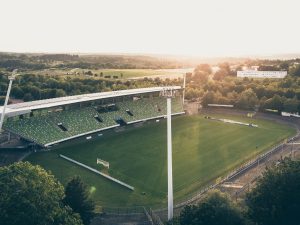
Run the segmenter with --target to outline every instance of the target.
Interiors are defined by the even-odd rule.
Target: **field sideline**
[[[77,143],[70,143],[60,146],[56,149],[49,152],[41,152],[30,155],[27,160],[35,164],[39,164],[48,170],[52,171],[57,178],[64,184],[74,175],[80,175],[89,186],[93,198],[100,206],[123,206],[144,205],[161,206],[166,204],[167,191],[166,150],[166,120],[156,123],[150,122],[141,127],[135,128],[128,128],[122,132],[106,132],[103,136],[88,142],[77,141]],[[240,116],[216,115],[212,116],[259,124],[258,128],[230,124],[204,119],[202,114],[197,116],[181,116],[173,118],[173,165],[175,202],[185,198],[219,177],[260,153],[267,150],[273,145],[296,133],[294,128],[268,121],[248,118]],[[135,191],[130,191],[116,184],[60,158],[57,154],[62,154],[99,170],[100,166],[96,164],[96,158],[102,158],[110,163],[109,174],[135,187]]]

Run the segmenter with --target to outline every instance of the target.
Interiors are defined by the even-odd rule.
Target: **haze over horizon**
[[[48,1],[29,0],[25,1],[17,0],[2,1],[0,18],[1,24],[0,51],[5,52],[94,53],[129,54],[154,54],[188,56],[210,57],[287,54],[300,53],[300,32],[298,28],[300,2],[293,0],[265,0],[261,1],[257,0],[232,0],[224,1],[220,0],[186,1],[168,0],[160,1],[130,0],[126,1],[118,0],[90,0],[86,1],[80,0],[76,1],[66,0],[62,1],[56,0]]]

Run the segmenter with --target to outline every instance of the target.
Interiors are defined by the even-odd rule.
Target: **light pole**
[[[175,90],[171,88],[165,88],[161,93],[161,95],[167,98],[167,151],[168,179],[168,220],[172,220],[173,218],[173,181],[172,162],[172,139],[171,120],[171,100],[174,96],[175,92]]]
[[[186,80],[186,74],[187,73],[183,74],[183,108],[184,106],[185,94]]]
[[[14,71],[13,69],[12,75],[8,77],[9,81],[9,84],[5,100],[1,116],[0,123],[0,135],[2,132],[2,127],[4,120],[6,107],[7,107],[8,102],[11,89],[13,80],[14,80],[17,75],[16,72],[17,74],[17,69],[15,69]]]

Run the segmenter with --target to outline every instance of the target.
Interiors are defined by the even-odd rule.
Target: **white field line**
[[[135,188],[117,179],[105,174],[98,171],[97,170],[90,167],[84,164],[74,160],[70,158],[60,154],[59,156],[62,158],[66,159],[66,160],[74,163],[89,170],[102,176],[106,178],[123,186],[131,190],[135,190],[133,189]]]
[[[51,145],[55,144],[68,140],[83,136],[94,133],[105,130],[113,128],[120,126],[121,125],[114,125],[112,126],[111,126],[95,130],[94,130],[87,132],[76,135],[69,137],[56,141],[49,143],[48,143],[43,146],[47,147]]]
[[[83,133],[73,136],[69,137],[56,141],[50,143],[44,144],[44,147],[48,147],[55,144],[72,139],[94,133],[105,130],[121,126],[118,124],[119,125],[115,125],[108,127],[102,128],[97,130],[93,130],[88,132]],[[166,115],[162,115],[162,116],[153,117],[139,120],[128,122],[127,123],[127,124],[131,124],[143,121],[145,121],[158,118],[166,117]],[[183,114],[186,112],[181,112],[179,113],[174,113],[172,114],[173,116]],[[33,142],[35,142],[34,140]]]
[[[140,122],[144,121],[143,122],[154,119],[164,118],[168,115],[159,115],[161,116],[152,117],[144,119],[143,119],[132,121],[127,122],[127,124],[131,124]],[[180,112],[178,113],[173,113],[172,116],[181,115],[181,114],[185,114],[185,112]]]
[[[239,184],[225,184],[227,183],[223,184],[220,186],[227,188],[235,188],[239,189],[243,188],[243,185]]]
[[[249,126],[254,127],[258,127],[258,125],[254,124],[241,122],[228,119],[222,119],[212,117],[208,118],[206,118],[211,120],[220,121],[226,123],[235,124]]]

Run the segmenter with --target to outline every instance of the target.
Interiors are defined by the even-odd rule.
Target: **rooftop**
[[[179,86],[166,86],[164,87],[159,87],[143,88],[124,90],[115,91],[107,92],[103,92],[79,95],[63,97],[48,99],[19,103],[7,105],[5,115],[16,115],[26,113],[32,111],[30,110],[35,110],[39,109],[48,108],[64,105],[95,100],[111,98],[123,96],[140,94],[144,93],[159,92],[165,89],[170,89],[170,88],[178,90],[182,88]],[[2,114],[3,106],[0,106],[0,115]]]

